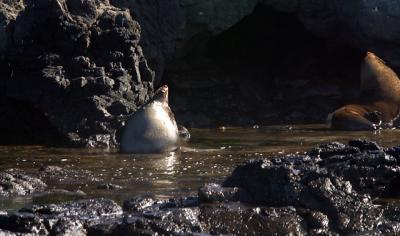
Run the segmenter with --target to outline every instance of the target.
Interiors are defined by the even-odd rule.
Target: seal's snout
[[[154,100],[157,100],[161,102],[167,102],[168,104],[168,86],[166,85],[164,85],[157,90],[156,91],[154,95]]]
[[[373,53],[368,51],[366,54],[365,58],[364,59],[365,63],[374,63],[378,62],[379,64],[379,62],[383,64],[386,64],[384,60],[378,57]]]
[[[167,85],[164,85],[158,89],[161,90],[163,92],[168,92],[168,86]]]

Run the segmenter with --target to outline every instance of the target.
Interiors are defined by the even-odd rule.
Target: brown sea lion
[[[398,119],[400,111],[400,80],[394,71],[386,65],[384,61],[371,52],[368,52],[364,59],[361,68],[361,90],[360,103],[347,105],[336,110],[331,117],[331,129],[342,130],[373,130],[379,128],[389,128],[393,126],[393,122]]]
[[[173,114],[168,104],[168,87],[164,85],[156,91],[152,99],[143,106],[129,118],[124,127],[123,127],[120,146],[120,151],[127,153],[155,153],[172,151],[178,148],[178,144],[180,133]]]

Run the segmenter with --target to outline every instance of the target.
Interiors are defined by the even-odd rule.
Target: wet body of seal
[[[155,153],[172,151],[178,148],[179,134],[177,125],[173,114],[168,104],[168,87],[165,85],[156,91],[152,99],[137,111],[127,122],[122,131],[120,150],[121,152],[130,153]]]
[[[392,127],[394,121],[398,118],[400,110],[400,80],[394,71],[390,68],[378,57],[372,53],[368,52],[363,62],[361,69],[361,96],[360,103],[354,104],[350,104],[340,108],[333,113],[331,119],[331,128],[339,130],[373,130],[380,127]]]

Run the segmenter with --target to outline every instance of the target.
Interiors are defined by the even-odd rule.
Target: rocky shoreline
[[[196,195],[167,200],[137,197],[126,200],[121,206],[109,199],[86,199],[57,204],[37,205],[19,210],[13,213],[0,212],[0,234],[7,235],[151,235],[157,234],[170,235],[226,234],[243,235],[341,235],[345,234],[368,235],[391,235],[399,233],[400,217],[398,181],[400,177],[400,147],[383,148],[374,142],[363,140],[352,140],[347,145],[336,142],[321,145],[303,154],[291,154],[260,159],[253,159],[235,168],[222,184],[210,183],[201,187]],[[46,185],[38,179],[11,173],[2,173],[0,179],[1,195],[5,197],[30,194],[46,190]]]

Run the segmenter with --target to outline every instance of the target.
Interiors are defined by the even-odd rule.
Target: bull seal
[[[342,130],[373,130],[379,128],[388,128],[393,127],[393,123],[399,118],[400,110],[400,80],[394,71],[386,65],[384,61],[371,52],[368,52],[364,59],[361,68],[361,90],[360,103],[346,105],[333,112],[331,119],[331,129]]]
[[[178,147],[179,135],[180,133],[173,114],[168,104],[168,86],[164,85],[156,91],[152,99],[150,100],[128,119],[122,131],[120,147],[120,152],[131,153],[156,153],[172,151],[176,150]]]

